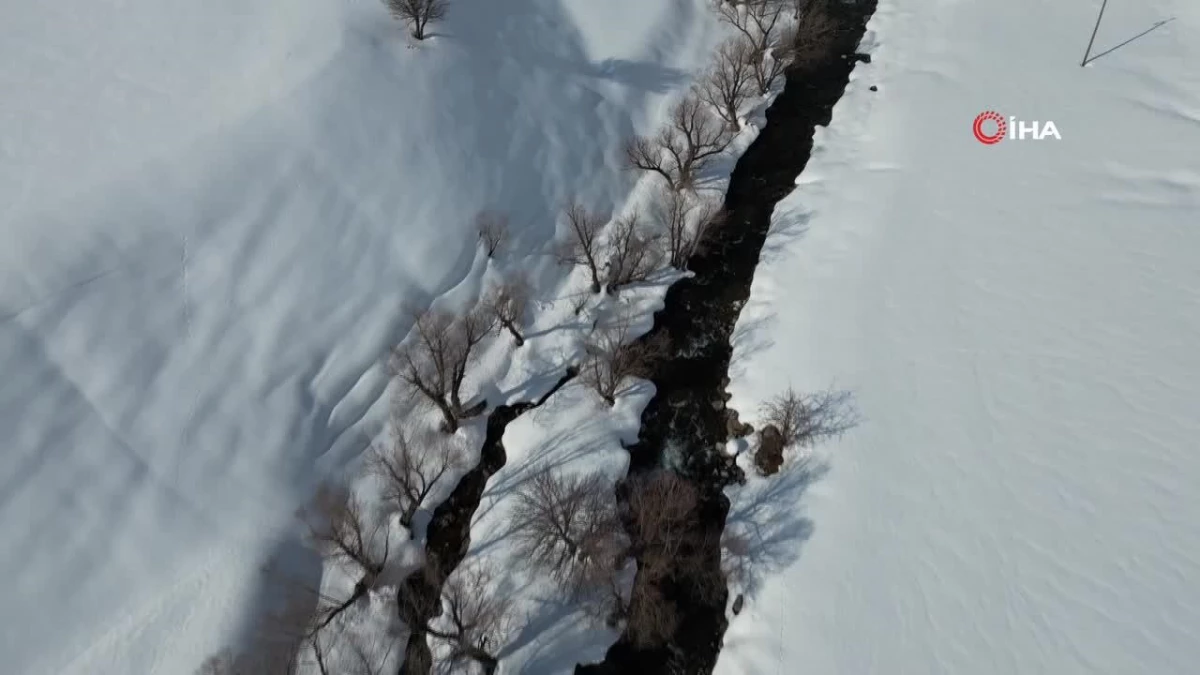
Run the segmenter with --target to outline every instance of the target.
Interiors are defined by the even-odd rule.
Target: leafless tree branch
[[[509,236],[509,223],[506,215],[492,211],[484,211],[479,213],[476,219],[476,224],[479,240],[483,245],[489,258],[494,257],[498,250],[507,243]]]
[[[452,665],[468,661],[475,661],[489,674],[494,672],[498,664],[498,653],[508,640],[512,627],[512,608],[508,598],[496,594],[491,574],[477,563],[459,567],[447,580],[442,591],[443,612],[437,626],[429,625],[426,629],[429,635],[446,643],[451,649],[450,660]]]
[[[752,45],[754,51],[760,54],[768,53],[775,36],[775,32],[787,1],[779,0],[746,0],[739,3],[730,3],[722,2],[717,5],[717,11],[720,18],[730,25]]]
[[[610,216],[604,214],[591,212],[577,201],[571,201],[564,212],[569,232],[567,241],[560,244],[557,250],[557,257],[560,263],[586,267],[590,273],[592,293],[599,293],[601,289],[600,272],[600,256],[599,235]]]
[[[651,363],[661,355],[657,344],[643,341],[632,342],[631,317],[619,315],[610,325],[599,328],[594,332],[585,347],[585,355],[580,371],[581,381],[597,392],[606,403],[614,406],[616,396],[621,386],[628,378],[642,375]]]
[[[319,551],[332,560],[359,570],[362,576],[362,584],[370,586],[386,565],[388,557],[387,527],[386,522],[372,522],[365,505],[348,490],[325,483],[320,487],[310,504],[299,513],[307,528],[310,539]],[[379,539],[383,539],[383,551],[378,551]]]
[[[656,195],[652,215],[660,230],[664,232],[666,237],[666,251],[671,266],[681,270],[686,268],[687,262],[696,252],[700,243],[711,227],[718,225],[721,217],[721,205],[718,199],[698,197],[692,193],[675,191],[668,188],[664,188]]]
[[[609,292],[615,293],[622,287],[630,284],[647,280],[651,274],[659,269],[662,263],[663,254],[659,240],[643,231],[640,216],[635,212],[616,220],[608,240],[608,257],[605,267],[605,281]]]
[[[422,40],[427,36],[427,26],[429,22],[444,19],[448,5],[448,0],[384,0],[386,6],[393,17],[408,24],[415,39]]]
[[[799,394],[791,387],[763,404],[760,413],[765,425],[774,426],[783,438],[785,446],[809,447],[826,438],[838,436],[855,426],[858,422],[858,415],[853,405],[852,394],[847,391],[826,390],[808,394]]]
[[[624,536],[616,511],[612,486],[600,475],[573,475],[541,470],[518,491],[513,517],[517,527],[515,542],[521,556],[546,570],[574,594],[603,575],[603,569],[613,569],[627,544],[621,544]]]
[[[383,483],[382,498],[397,511],[401,524],[409,529],[411,538],[413,519],[430,494],[448,474],[462,466],[464,460],[450,437],[436,433],[412,433],[397,414],[392,421],[389,444],[374,446],[367,462],[368,471]]]
[[[663,177],[674,190],[691,189],[698,173],[731,144],[734,137],[727,126],[709,112],[696,91],[692,91],[672,108],[667,124],[653,137],[634,137],[627,142],[625,150],[627,164],[634,169],[651,172]]]
[[[416,313],[413,330],[408,339],[392,351],[390,367],[403,386],[402,394],[408,397],[424,398],[434,404],[442,414],[444,430],[451,434],[458,429],[460,420],[469,415],[461,400],[461,387],[475,354],[475,349],[493,328],[493,317],[486,311],[477,309],[459,317],[432,309],[424,312]]]
[[[522,273],[516,273],[490,289],[483,299],[482,305],[494,318],[494,322],[512,336],[517,347],[522,347],[526,343],[520,327],[524,321],[533,292],[527,277]]]
[[[718,47],[714,63],[702,81],[699,90],[699,97],[714,108],[717,114],[728,126],[732,132],[740,129],[740,110],[749,95],[752,81],[756,73],[755,63],[761,60],[761,54],[750,40],[743,36],[728,39]]]

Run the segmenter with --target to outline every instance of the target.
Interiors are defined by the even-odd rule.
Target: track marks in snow
[[[1122,165],[1110,165],[1103,168],[1103,178],[1107,180],[1109,186],[1100,193],[1099,198],[1106,202],[1135,209],[1152,208],[1188,208],[1200,211],[1200,172],[1189,170],[1185,168],[1145,168]],[[1200,129],[1196,138],[1200,143]]]

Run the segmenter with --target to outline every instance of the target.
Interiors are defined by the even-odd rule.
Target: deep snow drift
[[[403,303],[425,303],[460,283],[476,259],[472,217],[482,207],[507,210],[518,229],[514,244],[536,274],[551,263],[541,253],[554,231],[554,213],[567,196],[619,206],[631,182],[618,171],[620,141],[657,123],[665,96],[685,86],[719,34],[702,0],[456,0],[431,43],[414,48],[376,0],[333,2],[131,0],[123,3],[11,3],[0,12],[0,125],[0,406],[0,425],[9,440],[0,459],[0,572],[12,585],[0,617],[5,668],[21,674],[125,673],[178,675],[234,636],[256,597],[259,567],[292,524],[292,509],[319,476],[340,469],[377,430],[385,378],[378,357],[408,330]]]
[[[732,405],[750,413],[762,399],[786,386],[853,388],[866,423],[778,478],[733,490],[732,528],[749,532],[758,549],[760,584],[730,626],[717,672],[723,675],[771,673],[1187,673],[1200,658],[1200,416],[1200,264],[1200,46],[1200,6],[1188,0],[1111,1],[1093,52],[1103,52],[1166,19],[1172,21],[1081,69],[1079,63],[1100,3],[881,1],[864,45],[874,62],[859,67],[795,192],[777,210],[771,239],[739,326]],[[973,118],[989,108],[1025,121],[1054,119],[1063,139],[982,145],[970,134]]]

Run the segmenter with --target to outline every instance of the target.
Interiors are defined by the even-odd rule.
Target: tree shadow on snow
[[[782,260],[789,252],[793,251],[796,243],[805,236],[809,228],[809,223],[812,217],[812,212],[805,212],[799,213],[785,212],[782,217],[773,219],[760,255],[760,262],[774,262]]]
[[[803,544],[814,532],[814,523],[803,514],[799,506],[809,487],[829,471],[828,461],[809,458],[793,460],[774,476],[766,478],[754,477],[734,495],[726,523],[724,555],[731,586],[751,599],[756,596],[765,577],[796,562]]]
[[[554,471],[602,450],[609,440],[608,436],[597,434],[595,440],[585,440],[596,423],[587,422],[557,431],[541,440],[534,451],[515,462],[507,464],[508,469],[488,483],[473,522],[478,523],[489,516],[498,503],[518,491],[529,480],[542,471]],[[481,554],[507,538],[516,527],[516,523],[508,522],[503,527],[490,530],[487,537],[471,548],[473,553]],[[566,452],[560,450],[564,447],[570,447]]]
[[[302,609],[312,612],[316,609],[318,598],[310,589],[319,589],[322,581],[323,566],[319,555],[311,548],[305,545],[296,534],[292,533],[279,540],[260,567],[261,582],[256,583],[253,595],[247,599],[239,630],[233,633],[238,639],[230,646],[235,653],[250,655],[261,654],[268,649],[270,641],[280,639],[271,625],[271,616],[290,608],[297,609],[297,603],[310,603]]]
[[[739,379],[745,372],[747,359],[772,347],[775,343],[770,329],[777,321],[776,315],[763,313],[744,318],[739,318],[730,339],[732,354],[729,367],[729,377],[733,380]]]
[[[554,598],[544,598],[533,603],[529,619],[518,633],[502,651],[501,658],[521,650],[522,675],[557,675],[572,672],[576,664],[602,658],[606,647],[616,639],[616,633],[605,628],[579,610],[578,605]]]

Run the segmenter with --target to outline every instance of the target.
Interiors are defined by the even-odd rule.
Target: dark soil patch
[[[724,406],[733,331],[751,284],[766,238],[775,204],[791,192],[810,155],[815,127],[829,124],[834,104],[841,98],[856,61],[868,59],[855,52],[877,1],[863,0],[848,3],[830,2],[839,30],[831,53],[788,72],[785,89],[768,110],[764,129],[736,164],[724,202],[730,218],[688,263],[695,275],[672,286],[646,340],[668,340],[673,356],[656,363],[650,376],[658,392],[643,413],[639,441],[630,448],[632,474],[670,465],[698,485],[704,496],[696,529],[697,539],[709,543],[704,570],[677,576],[658,589],[676,606],[680,621],[667,645],[640,648],[625,634],[611,647],[602,663],[577,666],[576,675],[705,674],[713,670],[726,628],[727,593],[698,592],[715,586],[726,588],[720,565],[719,541],[729,506],[722,488],[742,479],[741,472],[721,454],[729,425]],[[634,594],[646,591],[638,581]]]

